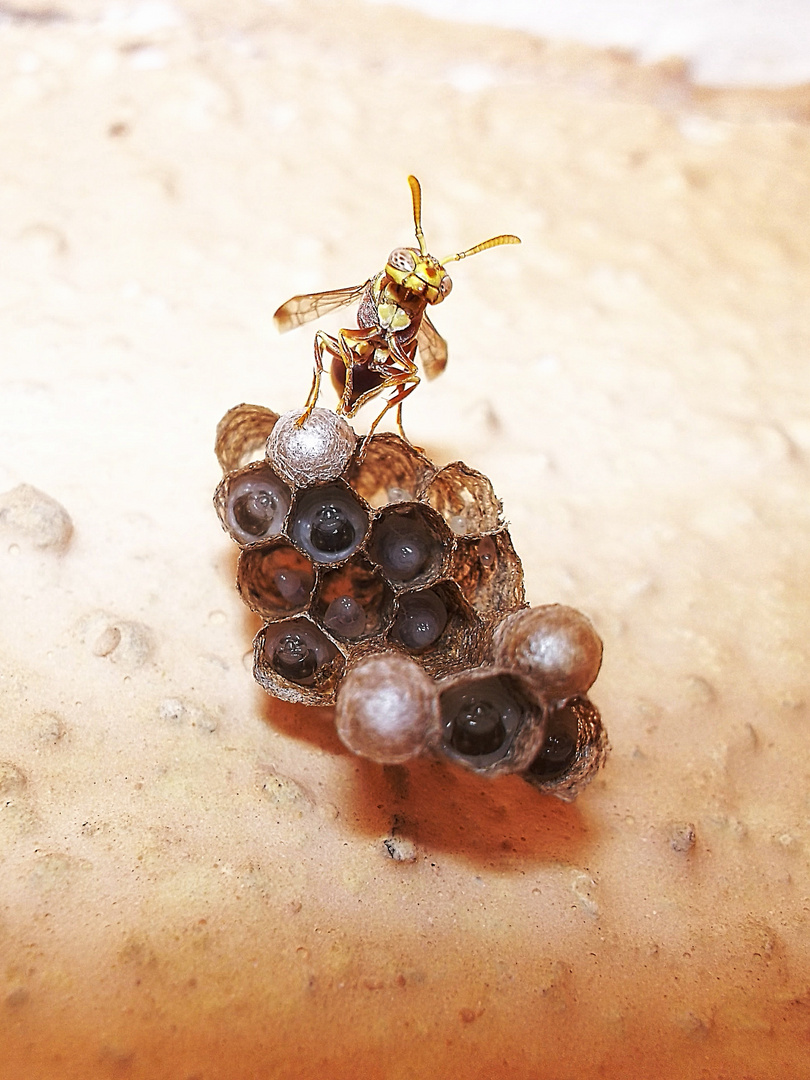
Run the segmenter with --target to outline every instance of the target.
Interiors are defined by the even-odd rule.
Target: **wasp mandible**
[[[335,337],[318,330],[315,336],[313,381],[299,424],[304,424],[318,401],[325,356],[330,355],[332,380],[341,398],[336,411],[352,418],[367,401],[389,389],[390,396],[368,432],[370,437],[388,410],[397,407],[396,421],[401,436],[407,440],[402,425],[402,404],[420,382],[416,359],[417,348],[425,377],[432,380],[444,370],[447,362],[447,345],[426,314],[426,306],[440,303],[450,292],[453,284],[444,266],[492,247],[521,242],[516,235],[500,235],[440,260],[428,253],[421,225],[421,187],[415,176],[409,176],[417,247],[397,247],[391,253],[383,270],[360,286],[293,297],[278,308],[273,318],[281,333],[358,300],[357,328],[339,330]]]

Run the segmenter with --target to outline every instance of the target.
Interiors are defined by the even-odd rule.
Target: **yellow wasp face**
[[[385,272],[395,283],[408,291],[423,297],[431,305],[441,302],[452,291],[452,281],[441,263],[432,256],[417,249],[404,247],[393,249],[386,264]]]

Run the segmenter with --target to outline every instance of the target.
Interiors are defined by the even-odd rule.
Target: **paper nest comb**
[[[586,695],[601,664],[601,642],[585,616],[561,604],[529,609],[525,603],[522,567],[489,479],[459,461],[440,468],[397,434],[378,434],[359,444],[351,427],[334,412],[317,408],[302,428],[295,423],[299,413],[277,414],[262,406],[238,405],[218,424],[216,451],[224,476],[213,499],[222,525],[240,547],[236,585],[244,602],[265,621],[254,642],[254,676],[267,693],[287,701],[319,706],[336,704],[338,732],[349,749],[381,762],[401,762],[420,753],[435,753],[486,776],[516,772],[535,787],[570,802],[605,761],[609,743],[597,710]]]

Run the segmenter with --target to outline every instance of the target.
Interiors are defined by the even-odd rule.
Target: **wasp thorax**
[[[224,481],[217,493],[216,502],[224,526],[241,545],[251,544],[280,534],[290,505],[290,492],[286,485],[266,464],[259,464],[254,467],[250,466]]]
[[[368,526],[368,515],[354,494],[345,486],[336,484],[308,489],[298,496],[291,517],[291,533],[293,539],[305,553],[317,563],[333,563],[346,559],[359,547],[365,536]]]

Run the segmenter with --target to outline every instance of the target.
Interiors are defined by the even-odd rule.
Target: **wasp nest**
[[[522,568],[489,480],[460,462],[439,469],[421,452],[395,434],[374,435],[359,446],[351,427],[336,413],[316,408],[302,427],[295,422],[301,414],[279,415],[259,406],[241,405],[227,413],[218,427],[216,449],[224,475],[213,500],[223,526],[240,547],[236,584],[244,602],[264,620],[254,643],[254,675],[265,691],[281,699],[311,705],[337,705],[337,732],[350,750],[379,762],[396,764],[424,752],[438,754],[483,775],[517,772],[538,789],[572,800],[603,762],[608,743],[596,709],[585,696],[601,664],[601,642],[586,617],[562,605],[526,608]]]

